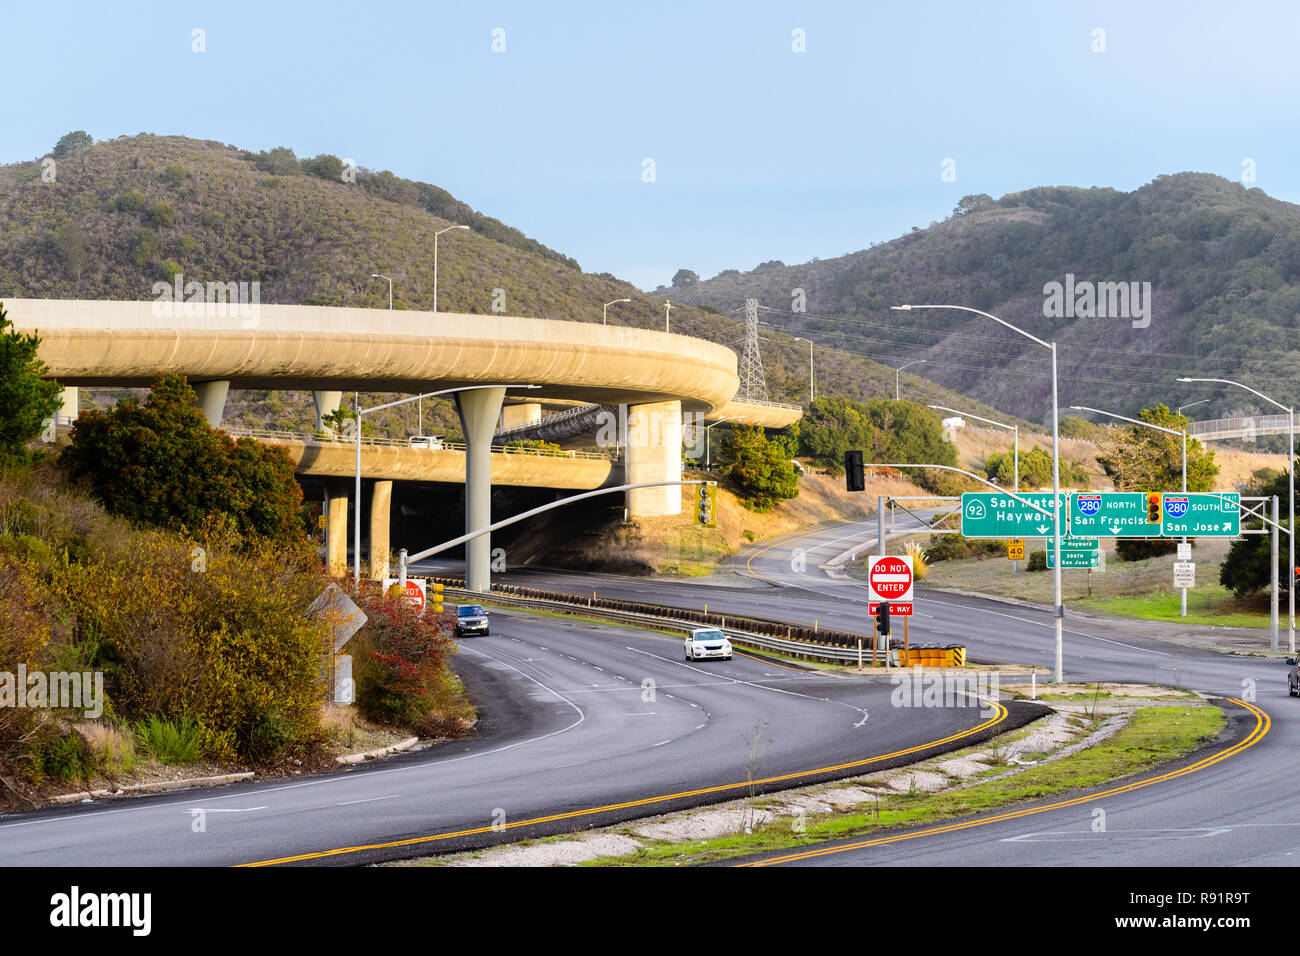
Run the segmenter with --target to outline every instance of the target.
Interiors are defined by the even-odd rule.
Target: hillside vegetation
[[[142,134],[87,145],[79,138],[62,146],[52,182],[43,181],[40,160],[0,167],[0,297],[151,299],[153,284],[182,273],[188,281],[259,281],[261,302],[387,308],[388,284],[373,273],[392,277],[394,309],[433,309],[433,234],[457,222],[472,228],[443,235],[439,241],[438,307],[442,310],[491,315],[495,298],[508,314],[598,323],[604,302],[631,298],[609,309],[609,324],[663,328],[663,296],[649,296],[611,275],[583,273],[572,260],[471,207],[434,185],[406,180],[387,171],[356,170],[353,183],[343,180],[341,160],[326,156],[300,160],[287,147],[256,154],[211,141]],[[863,399],[893,394],[894,372],[863,357],[822,350],[816,356],[818,390]],[[798,402],[808,397],[808,348],[787,334],[765,331],[762,351],[770,400]],[[298,392],[264,391],[231,394],[228,412],[236,425],[298,424],[309,420],[310,397]],[[744,329],[737,317],[718,314],[744,304],[736,300],[716,312],[683,304],[672,312],[672,330],[739,349]],[[904,394],[918,401],[951,404],[970,400],[905,373]],[[404,406],[393,414],[394,427],[414,433],[416,409]],[[444,402],[438,421],[445,432],[452,422]]]
[[[764,317],[780,330],[893,364],[925,359],[912,370],[1009,413],[1041,423],[1050,415],[1050,367],[1046,350],[979,316],[953,311],[891,311],[899,304],[957,304],[984,310],[1059,345],[1062,405],[1078,402],[1129,414],[1162,401],[1171,407],[1211,396],[1222,399],[1200,408],[1203,417],[1261,413],[1261,403],[1242,390],[1175,383],[1179,375],[1238,379],[1290,404],[1300,400],[1300,387],[1292,373],[1300,356],[1300,207],[1210,174],[1184,173],[1160,177],[1133,192],[1062,187],[1037,188],[1001,197],[969,196],[948,220],[845,256],[789,266],[773,260],[745,273],[731,269],[699,282],[679,273],[676,287],[656,291],[693,304],[725,309],[751,295],[773,310]],[[1127,318],[1045,317],[1045,284],[1064,281],[1068,273],[1078,281],[1152,283],[1153,300],[1148,327],[1138,328]],[[806,294],[805,311],[798,311],[793,297],[799,288]]]

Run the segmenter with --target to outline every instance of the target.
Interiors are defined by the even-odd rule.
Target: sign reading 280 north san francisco
[[[1070,533],[1078,537],[1155,537],[1160,535],[1160,522],[1149,522],[1146,494],[1141,492],[1077,493],[1071,496],[1070,515]]]

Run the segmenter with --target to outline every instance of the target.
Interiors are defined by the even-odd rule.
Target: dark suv
[[[1287,658],[1286,663],[1290,668],[1288,675],[1289,691],[1289,696],[1300,696],[1300,666],[1295,658]]]
[[[455,624],[455,632],[457,637],[463,637],[470,634],[489,636],[489,628],[487,612],[481,605],[462,605],[457,608]]]

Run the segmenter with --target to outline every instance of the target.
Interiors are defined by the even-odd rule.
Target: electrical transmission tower
[[[757,298],[747,298],[745,302],[745,343],[740,365],[740,387],[736,396],[743,401],[768,401],[761,356],[759,349],[758,328],[759,324],[758,315],[759,306]]]

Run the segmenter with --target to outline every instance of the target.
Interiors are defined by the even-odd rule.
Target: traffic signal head
[[[1157,492],[1148,492],[1146,496],[1147,508],[1147,523],[1161,523],[1162,494]]]
[[[863,453],[859,450],[845,451],[844,462],[846,474],[846,491],[865,491]]]
[[[696,519],[698,524],[705,527],[716,527],[716,505],[717,487],[716,483],[707,483],[699,486],[698,493]]]

